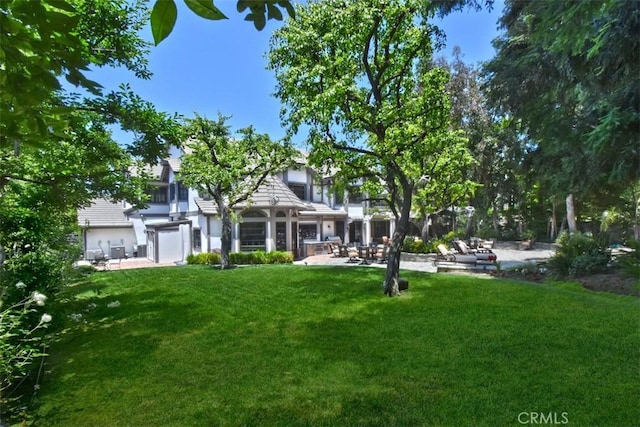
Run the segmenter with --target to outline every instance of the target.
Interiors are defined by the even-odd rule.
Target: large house
[[[295,167],[270,176],[247,202],[233,207],[238,219],[232,230],[232,252],[261,250],[268,251],[280,250],[293,252],[298,258],[326,251],[326,241],[339,239],[343,242],[365,244],[382,242],[382,236],[392,236],[396,219],[382,208],[371,209],[356,187],[342,198],[331,194],[331,177],[323,177],[300,160]],[[82,230],[85,257],[90,260],[98,254],[105,254],[113,259],[128,256],[144,257],[157,263],[184,261],[188,254],[220,250],[221,244],[221,224],[214,201],[183,185],[179,180],[181,162],[178,156],[165,160],[151,170],[155,180],[149,190],[150,199],[146,209],[136,209],[125,203],[115,203],[105,200],[94,200],[91,206],[78,211],[78,223]]]

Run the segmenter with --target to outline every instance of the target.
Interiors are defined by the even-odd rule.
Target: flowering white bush
[[[45,355],[42,346],[43,337],[33,334],[36,330],[47,326],[53,320],[52,316],[46,313],[41,315],[39,323],[35,327],[28,326],[28,317],[37,310],[32,305],[44,306],[47,299],[46,295],[36,291],[26,298],[0,311],[0,405],[4,405],[12,396],[13,388],[27,373],[29,367],[35,359]],[[24,283],[19,282],[14,286],[18,289],[25,289]],[[0,300],[0,309],[4,301]]]

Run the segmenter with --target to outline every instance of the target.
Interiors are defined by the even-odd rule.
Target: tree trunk
[[[231,251],[232,231],[232,224],[231,217],[230,208],[222,203],[218,203],[218,209],[221,215],[222,226],[221,239],[221,269],[230,268],[230,259],[229,255]]]
[[[552,200],[552,211],[550,229],[550,233],[549,235],[550,239],[555,239],[557,235],[557,219],[556,206],[556,202]]]
[[[421,230],[421,237],[423,242],[427,242],[429,239],[429,216],[430,215],[423,211],[424,219]]]
[[[566,198],[566,203],[567,221],[569,233],[575,233],[577,230],[576,218],[575,214],[574,199],[573,194],[569,194]]]
[[[384,293],[389,296],[396,296],[400,294],[398,282],[400,260],[402,245],[408,230],[411,202],[412,204],[412,189],[404,189],[403,193],[403,204],[401,208],[400,216],[397,220],[396,227],[391,240],[391,244],[388,253],[388,259],[384,285]]]
[[[499,234],[500,229],[499,220],[500,220],[496,200],[492,201],[492,222],[494,231],[496,234],[496,238]]]

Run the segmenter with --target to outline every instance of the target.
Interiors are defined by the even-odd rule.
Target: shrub
[[[275,251],[267,253],[267,257],[268,263],[273,264],[286,264],[293,263],[294,258],[292,252],[279,251]]]
[[[293,253],[282,251],[277,251],[267,252],[260,250],[261,251],[234,253],[230,253],[230,262],[233,264],[246,265],[269,264],[276,264],[293,263]]]
[[[203,265],[220,265],[221,257],[219,253],[203,252],[205,253],[194,254],[188,255],[186,260],[188,264]]]
[[[34,362],[45,355],[43,350],[47,341],[46,337],[35,332],[39,329],[46,327],[53,317],[48,314],[42,313],[36,306],[44,306],[47,297],[42,293],[34,291],[20,301],[5,308],[0,301],[0,348],[0,420],[5,418],[4,415],[16,415],[10,413],[13,409],[13,405],[9,405],[20,397],[15,395],[20,384],[32,373]],[[28,287],[22,282],[18,282],[14,287],[21,293]],[[36,386],[40,379],[38,374],[35,379]]]
[[[269,260],[268,256],[266,251],[262,250],[258,250],[251,253],[249,253],[249,260],[248,264],[267,264]]]
[[[252,254],[248,252],[241,252],[237,253],[230,253],[229,255],[229,259],[231,264],[236,264],[243,265],[252,264],[251,259],[252,261]]]
[[[634,251],[629,253],[618,256],[614,263],[626,273],[636,278],[640,277],[640,241],[636,240],[632,240],[626,243]]]
[[[549,267],[552,272],[561,277],[568,276],[579,276],[601,272],[606,269],[610,261],[610,256],[607,250],[607,245],[603,240],[599,240],[581,233],[577,232],[572,234],[564,233],[558,237],[557,242],[559,246],[556,255],[549,260]]]

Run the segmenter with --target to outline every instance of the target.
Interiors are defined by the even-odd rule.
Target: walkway
[[[494,249],[493,251],[497,256],[501,266],[503,269],[541,260],[545,260],[554,255],[555,251],[551,250],[538,249],[526,250],[500,249]],[[106,270],[118,270],[157,267],[177,266],[175,262],[167,263],[154,263],[146,259],[140,258],[131,258],[119,260],[109,260],[106,266]],[[294,262],[295,265],[314,265],[339,266],[360,266],[360,263],[351,263],[347,262],[348,258],[337,258],[332,255],[315,255]],[[409,270],[429,272],[433,273],[437,272],[437,267],[433,265],[433,257],[429,257],[427,261],[420,262],[403,260],[401,256],[401,261],[400,268]],[[464,270],[469,269],[470,265],[447,263],[441,263],[440,265]],[[382,264],[375,262],[369,266],[380,268],[386,268],[386,264]],[[488,265],[486,269],[493,269],[493,266]],[[102,271],[103,267],[97,267]]]
[[[525,264],[529,262],[543,261],[548,259],[555,254],[554,250],[535,249],[527,250],[499,249],[492,250],[497,256],[500,265],[503,269]],[[350,266],[357,266],[362,264],[347,262],[348,258],[337,258],[330,255],[316,255],[294,262],[294,264],[311,265]],[[424,262],[406,261],[401,258],[400,268],[409,270],[429,272],[433,273],[437,272],[437,267],[433,265],[433,256]],[[440,266],[455,267],[462,269],[469,269],[470,265],[451,263],[441,263]],[[387,266],[385,264],[374,263],[369,266],[382,268]],[[488,265],[486,269],[493,269],[493,266]]]

